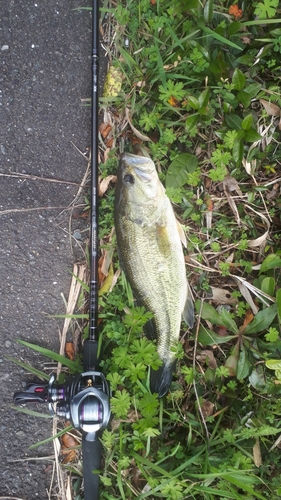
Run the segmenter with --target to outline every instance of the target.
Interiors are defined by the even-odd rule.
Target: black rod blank
[[[90,226],[90,279],[89,302],[89,338],[84,342],[83,361],[85,371],[93,370],[97,370],[98,366],[98,247],[99,243],[98,232],[98,112],[99,96],[98,92],[99,74],[99,0],[92,0],[92,70],[91,103],[91,203]],[[101,460],[101,443],[97,434],[93,440],[83,433],[82,444],[84,487],[84,500],[99,500],[99,475],[92,472],[100,468]]]
[[[98,334],[97,330],[98,324],[98,102],[99,98],[98,91],[99,63],[99,0],[93,0],[92,17],[92,105],[92,124],[91,147],[91,244],[90,248],[91,252],[90,259],[90,304],[89,309],[90,325],[89,340],[97,340]]]
[[[89,337],[84,343],[84,367],[85,371],[98,369],[98,246],[99,242],[98,237],[98,114],[99,94],[98,90],[99,76],[99,0],[93,0],[92,5],[92,60],[91,115],[91,204],[90,227],[90,279],[89,302]]]

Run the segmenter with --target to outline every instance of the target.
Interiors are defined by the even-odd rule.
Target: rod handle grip
[[[83,436],[82,445],[83,468],[84,484],[84,500],[99,500],[99,473],[93,473],[93,471],[100,471],[101,466],[101,462],[102,446],[101,442],[98,438],[94,441],[87,441]]]

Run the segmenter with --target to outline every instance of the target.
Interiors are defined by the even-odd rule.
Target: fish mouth
[[[121,161],[123,168],[124,174],[124,178],[127,173],[134,173],[138,177],[141,182],[145,183],[149,183],[153,178],[153,174],[155,174],[155,166],[153,162],[150,158],[143,156],[128,153],[124,153],[121,157]]]

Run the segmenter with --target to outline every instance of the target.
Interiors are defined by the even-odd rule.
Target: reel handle
[[[49,401],[48,396],[49,396],[48,392],[49,384],[41,384],[29,383],[26,387],[25,391],[19,391],[15,392],[13,397],[13,401],[15,405],[19,405],[29,403],[46,403]]]

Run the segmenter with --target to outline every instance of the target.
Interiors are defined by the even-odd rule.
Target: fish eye
[[[126,174],[123,179],[126,184],[129,184],[133,185],[135,181],[134,177],[132,177],[134,176],[130,174]]]

